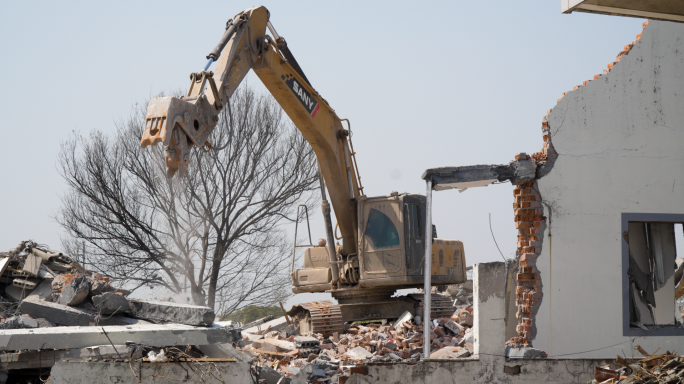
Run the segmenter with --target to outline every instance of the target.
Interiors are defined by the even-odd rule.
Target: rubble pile
[[[241,350],[252,355],[255,364],[261,367],[262,378],[273,376],[273,380],[265,379],[266,383],[276,384],[282,376],[289,377],[303,374],[310,383],[326,382],[343,383],[357,365],[377,363],[409,363],[418,361],[422,355],[424,338],[421,318],[406,311],[400,318],[393,322],[382,320],[378,322],[358,322],[345,324],[345,331],[341,334],[336,332],[327,337],[321,334],[299,335],[299,329],[293,324],[288,324],[286,317],[252,327],[246,326],[242,333],[243,339],[237,344]],[[452,359],[469,357],[473,351],[473,310],[471,306],[464,306],[455,311],[454,316],[433,319],[431,323],[431,358],[440,359]]]
[[[684,382],[684,357],[668,352],[657,355],[651,355],[646,353],[639,345],[635,348],[646,357],[642,359],[636,360],[630,360],[617,356],[614,365],[598,367],[594,367],[594,379],[589,383],[594,384],[636,384],[679,383]]]
[[[460,308],[472,306],[474,302],[473,299],[473,280],[469,280],[465,282],[460,284],[450,285],[446,287],[446,291],[454,302],[454,308]]]
[[[130,291],[112,286],[107,277],[88,271],[72,258],[60,252],[53,251],[32,241],[23,241],[15,248],[8,252],[0,252],[0,321],[0,329],[38,328],[56,326],[127,325],[137,325],[171,323],[198,326],[210,326],[213,322],[215,315],[210,308],[127,298]]]

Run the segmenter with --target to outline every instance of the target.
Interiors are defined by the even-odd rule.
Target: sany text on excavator
[[[156,98],[149,102],[145,129],[141,142],[143,147],[161,142],[166,150],[167,173],[170,178],[178,171],[182,174],[186,171],[192,146],[204,149],[211,147],[209,138],[218,121],[218,115],[250,69],[254,71],[313,148],[319,164],[321,176],[322,205],[327,240],[305,250],[303,269],[292,270],[293,293],[312,292],[329,292],[339,302],[319,301],[296,305],[289,313],[300,325],[300,331],[328,334],[344,331],[344,322],[373,319],[396,319],[406,310],[419,315],[423,294],[392,297],[396,290],[421,287],[424,279],[424,241],[432,241],[431,281],[434,286],[461,283],[466,280],[465,256],[462,241],[436,239],[436,234],[425,232],[426,199],[424,195],[395,193],[378,197],[366,197],[363,193],[349,130],[344,128],[343,121],[312,86],[290,51],[284,38],[278,35],[269,20],[269,11],[261,5],[239,13],[227,23],[226,30],[219,43],[207,57],[209,61],[204,71],[191,74],[191,84],[186,96]],[[432,295],[432,316],[450,316],[453,312],[450,300],[440,295]],[[329,204],[326,197],[325,184],[338,222],[342,244],[335,246]],[[216,65],[214,72],[206,71],[214,61]]]

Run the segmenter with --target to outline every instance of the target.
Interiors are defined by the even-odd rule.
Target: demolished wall
[[[651,352],[661,347],[668,350],[684,350],[684,336],[684,332],[663,336],[630,337],[623,328],[625,321],[624,281],[627,267],[623,262],[623,237],[620,217],[626,213],[663,214],[684,214],[684,150],[684,24],[651,20],[633,43],[627,46],[604,72],[564,95],[543,121],[544,150],[532,156],[538,163],[536,182],[527,188],[539,191],[548,218],[547,226],[538,240],[543,246],[536,261],[543,299],[539,304],[530,329],[526,328],[527,316],[519,320],[518,337],[553,356],[569,354],[573,357],[613,357],[617,354],[631,356],[634,343]],[[525,314],[525,302],[518,302],[519,312]],[[523,252],[519,247],[520,257],[538,252]]]

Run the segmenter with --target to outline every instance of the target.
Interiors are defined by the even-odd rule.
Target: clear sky
[[[507,163],[519,152],[535,153],[542,148],[541,119],[563,93],[600,73],[640,31],[643,20],[576,13],[568,16],[560,12],[560,0],[488,1],[289,1],[265,2],[277,32],[284,37],[313,86],[329,102],[341,118],[350,118],[362,181],[368,196],[385,195],[392,191],[425,193],[422,171],[431,167]],[[56,157],[61,143],[75,130],[85,134],[95,129],[113,133],[115,121],[127,117],[133,104],[165,90],[187,89],[189,73],[201,69],[224,30],[225,22],[238,12],[255,4],[248,1],[166,1],[66,2],[3,2],[0,6],[0,104],[3,120],[0,160],[0,250],[8,250],[27,238],[59,249],[62,230],[52,217],[58,210],[65,185],[56,169]],[[455,191],[435,192],[434,219],[440,237],[463,240],[468,264],[502,259],[491,237],[488,219],[491,212],[493,232],[505,257],[514,257],[516,242],[510,184],[472,189],[460,194]],[[325,237],[319,214],[311,225],[314,238]],[[256,76],[250,75],[248,83],[266,92]]]

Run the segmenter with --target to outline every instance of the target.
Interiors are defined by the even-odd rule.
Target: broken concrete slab
[[[57,326],[58,325],[46,319],[42,318],[37,318],[34,320],[38,323],[38,327],[42,328],[53,327]]]
[[[450,319],[444,323],[444,327],[448,329],[452,332],[457,335],[462,332],[465,332],[465,327],[455,322],[451,319]]]
[[[235,348],[230,344],[211,344],[199,346],[200,351],[206,356],[210,358],[219,358],[221,359],[232,358],[240,362],[250,363],[254,359],[250,355]]]
[[[24,260],[24,264],[22,270],[24,272],[26,272],[33,276],[37,276],[39,272],[43,260],[39,257],[32,253],[29,253]]]
[[[365,348],[358,346],[346,352],[345,355],[358,359],[363,359],[370,358],[373,354],[365,349]]]
[[[64,359],[74,359],[93,360],[114,359],[120,356],[126,358],[131,357],[132,349],[124,345],[117,345],[113,346],[107,345],[87,347],[82,349],[53,350],[48,348],[36,351],[27,351],[0,353],[0,370],[30,369],[35,368],[47,368],[51,367],[58,361]]]
[[[257,334],[264,331],[270,327],[270,331],[279,331],[283,329],[288,325],[285,317],[281,317],[263,323],[259,325],[243,329],[243,332]]]
[[[26,289],[17,287],[13,285],[8,285],[5,289],[5,296],[11,300],[16,301],[21,301],[27,297],[32,291],[32,289]]]
[[[444,347],[437,351],[430,354],[430,359],[452,359],[469,357],[471,354],[466,348],[456,347]]]
[[[43,300],[52,294],[52,289],[51,280],[45,279],[33,290],[30,293],[24,300],[29,300],[36,301]]]
[[[261,318],[249,323],[243,325],[243,329],[247,329],[258,326],[274,319],[273,315],[268,315],[268,316]]]
[[[261,367],[259,378],[265,381],[266,384],[290,384],[290,379],[281,375],[281,374],[274,370],[268,367]]]
[[[87,277],[91,287],[90,290],[90,295],[93,296],[100,295],[109,292],[113,291],[113,289],[109,283],[103,280],[91,277]]]
[[[106,315],[110,315],[119,313],[123,313],[129,309],[129,302],[127,298],[122,295],[117,294],[113,292],[106,292],[100,295],[96,295],[91,298],[95,306],[101,314]]]
[[[27,314],[35,318],[42,317],[56,324],[66,326],[76,326],[105,325],[133,325],[150,324],[141,320],[128,318],[121,316],[115,316],[107,318],[103,318],[97,321],[97,314],[82,308],[78,308],[45,301],[33,301],[23,300],[19,307],[22,314]]]
[[[268,351],[277,352],[290,352],[296,350],[297,348],[294,343],[285,340],[281,340],[269,338],[265,338],[252,343],[252,348],[257,349]]]
[[[107,345],[111,342],[115,344],[125,344],[129,342],[143,343],[148,346],[160,347],[174,345],[203,345],[219,343],[231,343],[235,341],[235,329],[228,329],[216,323],[210,327],[196,327],[178,324],[151,324],[147,325],[68,327],[62,327],[8,330],[0,333],[0,351],[37,350],[44,348],[64,349],[83,348],[99,345]],[[107,332],[107,336],[103,333],[103,329]]]
[[[207,326],[212,324],[216,316],[213,310],[208,307],[167,302],[143,300],[139,299],[129,299],[129,310],[127,313],[133,317],[150,321],[157,323],[171,323],[201,326]]]
[[[408,311],[405,311],[397,320],[394,324],[394,329],[398,330],[403,327],[403,323],[405,322],[413,319],[413,315]]]
[[[90,292],[90,283],[88,280],[87,276],[79,276],[69,282],[63,289],[58,301],[59,304],[71,306],[76,306],[82,303],[88,296]]]
[[[319,346],[320,342],[318,339],[310,336],[296,336],[294,339],[295,346],[298,348],[310,348]]]
[[[0,322],[0,329],[17,329],[36,328],[39,326],[37,320],[24,316],[14,316],[7,319],[3,322]]]
[[[547,354],[543,351],[533,348],[518,348],[507,346],[505,350],[506,352],[506,356],[511,359],[539,359],[546,358]]]

